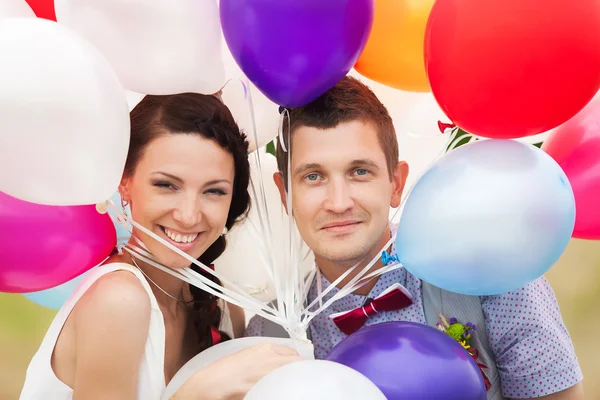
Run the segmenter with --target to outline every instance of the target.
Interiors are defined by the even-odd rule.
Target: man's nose
[[[332,179],[329,184],[327,190],[327,197],[324,204],[325,209],[338,214],[343,213],[351,209],[354,205],[354,200],[349,186],[345,179],[338,178],[340,179]]]

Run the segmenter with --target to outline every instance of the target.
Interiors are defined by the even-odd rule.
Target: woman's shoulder
[[[74,305],[55,348],[55,360],[60,360],[62,350],[63,367],[70,364],[63,376],[71,376],[70,387],[78,386],[80,393],[91,393],[111,387],[110,383],[127,386],[130,382],[132,371],[139,367],[140,361],[145,355],[151,324],[152,313],[150,296],[134,269],[130,269],[127,265],[120,265],[112,263],[97,267],[89,273],[81,285],[77,294],[73,299]]]
[[[151,312],[151,300],[147,290],[133,268],[129,264],[115,262],[99,266],[96,272],[99,276],[92,277],[93,281],[89,287],[81,296],[73,310],[73,314],[77,320],[85,319],[89,323],[91,319],[95,319],[95,323],[91,324],[86,323],[79,326],[92,326],[108,322],[128,325],[137,324],[148,325]]]

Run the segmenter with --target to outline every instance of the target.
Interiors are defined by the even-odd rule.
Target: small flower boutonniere
[[[482,363],[478,362],[479,355],[476,349],[471,344],[471,340],[477,328],[475,324],[468,322],[465,324],[460,323],[456,318],[452,318],[448,319],[440,313],[440,319],[436,326],[440,331],[444,332],[454,339],[465,348],[474,359],[479,367],[481,371],[487,390],[491,389],[491,383],[485,374],[484,370],[488,368],[487,366]]]

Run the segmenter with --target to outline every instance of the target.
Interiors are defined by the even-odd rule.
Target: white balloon
[[[237,64],[226,45],[223,54],[223,60],[226,75],[229,79],[222,91],[222,100],[229,108],[238,125],[246,134],[250,143],[249,149],[250,153],[264,146],[278,135],[278,131],[280,123],[279,106],[270,100],[251,83]],[[257,142],[254,135],[254,127],[252,121],[252,115],[250,109],[250,100],[252,100],[256,130]]]
[[[259,203],[253,198],[250,212],[247,220],[232,229],[227,236],[227,247],[225,251],[215,262],[215,269],[227,279],[244,288],[257,299],[268,302],[276,298],[274,285],[265,269],[270,261],[261,256],[261,246],[271,244],[273,248],[266,248],[266,253],[272,254],[276,267],[282,267],[289,257],[288,245],[290,232],[289,218],[282,205],[278,191],[273,181],[272,176],[277,170],[276,158],[266,153],[260,153],[262,170],[260,175],[264,189],[271,232],[270,241],[266,238],[267,232],[263,231],[259,216]],[[300,263],[300,268],[304,277],[314,266],[314,258],[312,254],[296,232],[296,237],[301,244],[301,254],[309,256]],[[258,192],[259,199],[261,199],[258,168],[253,154],[250,154],[251,177]]]
[[[437,122],[450,123],[431,93],[417,93],[401,91],[371,80],[353,70],[348,74],[358,79],[369,87],[386,107],[393,121],[399,145],[399,159],[407,162],[409,166],[409,173],[406,184],[404,194],[408,195],[408,189],[415,185],[419,178],[432,166],[433,162],[443,155],[450,139],[449,132],[441,133]],[[396,209],[391,209],[390,217],[396,214],[397,219]]]
[[[252,83],[244,82],[244,77],[237,79],[233,79],[223,88],[222,95],[222,99],[224,103],[230,110],[240,129],[244,131],[250,144],[249,151],[252,152],[266,145],[277,136],[280,122],[279,106],[272,102],[257,89]],[[252,102],[254,114],[254,119],[256,126],[256,138],[255,135],[250,106],[250,98]]]
[[[92,42],[108,59],[126,89],[145,94],[172,94],[188,92],[211,94],[218,92],[225,80],[221,54],[221,31],[218,7],[215,0],[55,0],[55,9],[58,22],[70,27]]]
[[[146,95],[130,91],[126,91],[126,96],[128,105],[130,112],[134,109],[137,105],[145,96]]]
[[[245,396],[243,400],[303,400],[316,399],[339,400],[385,400],[386,398],[376,385],[362,374],[342,364],[323,360],[307,360],[288,364],[275,370],[261,379]]]
[[[35,14],[29,5],[25,0],[2,0],[0,3],[0,20],[7,18],[16,17],[29,17],[36,18]]]
[[[532,144],[536,144],[541,143],[545,140],[546,140],[549,135],[557,128],[556,128],[549,131],[535,135],[518,138],[515,140],[522,142]]]
[[[92,204],[109,199],[118,187],[126,159],[129,142],[129,116],[125,94],[116,76],[102,55],[89,43],[67,28],[48,20],[33,18],[15,18],[0,21],[0,53],[2,57],[0,64],[0,171],[0,190],[15,197],[32,202],[51,205],[69,205]]]
[[[314,359],[314,348],[310,342],[293,341],[290,339],[262,337],[247,337],[238,339],[229,340],[208,348],[197,355],[185,364],[172,379],[164,391],[162,396],[162,400],[169,400],[195,372],[224,357],[235,353],[250,347],[263,343],[271,343],[295,348],[299,355],[307,359]]]

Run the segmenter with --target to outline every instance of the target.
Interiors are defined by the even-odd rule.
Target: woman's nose
[[[190,195],[180,201],[178,205],[175,209],[173,214],[175,221],[182,225],[182,227],[190,228],[197,225],[201,222],[202,218],[202,212],[200,202],[197,196],[192,196]]]

